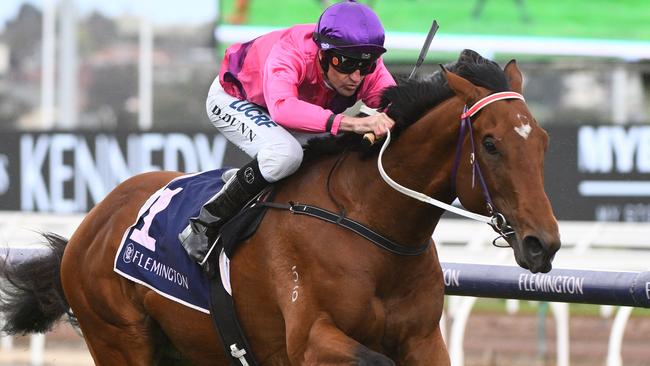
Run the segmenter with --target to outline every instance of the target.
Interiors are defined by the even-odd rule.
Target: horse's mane
[[[397,85],[386,89],[382,94],[380,108],[387,108],[386,113],[397,123],[391,132],[391,136],[394,140],[407,128],[414,123],[430,109],[454,95],[441,71],[437,71],[427,78],[416,80],[410,80],[403,78],[397,80]],[[445,65],[446,69],[457,74],[478,86],[497,92],[511,90],[503,71],[496,62],[490,60],[471,50],[463,50],[456,62]],[[371,155],[378,150],[379,146],[367,147],[363,142],[361,135],[349,133],[341,135],[310,140],[306,148],[305,157],[310,160],[320,156],[335,154],[347,149],[361,151]]]

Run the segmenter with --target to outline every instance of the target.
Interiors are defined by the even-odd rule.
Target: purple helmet
[[[370,7],[352,0],[342,2],[337,3],[327,8],[320,17],[314,33],[314,40],[321,50],[327,50],[334,49],[346,54],[350,57],[362,59],[375,58],[387,51],[383,46],[385,37],[384,29],[378,17]]]

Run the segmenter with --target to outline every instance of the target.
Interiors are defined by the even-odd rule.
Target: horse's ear
[[[441,64],[442,72],[446,79],[449,86],[455,94],[462,98],[468,105],[472,104],[480,98],[480,92],[478,88],[470,82],[462,77],[448,70]]]
[[[504,71],[507,79],[510,85],[512,90],[521,94],[523,93],[522,88],[523,81],[523,77],[521,72],[518,67],[515,59],[513,59],[505,66]]]

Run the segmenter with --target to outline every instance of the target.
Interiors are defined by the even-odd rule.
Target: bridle
[[[471,212],[451,205],[400,185],[387,175],[383,167],[382,158],[384,152],[390,142],[391,137],[389,130],[378,157],[378,167],[380,174],[387,184],[399,192],[415,199],[468,218],[488,224],[500,235],[493,240],[493,245],[499,247],[508,247],[496,243],[498,239],[514,235],[515,232],[503,215],[496,210],[476,157],[476,149],[472,129],[471,117],[490,104],[500,100],[517,99],[526,101],[520,93],[508,91],[495,93],[482,98],[470,107],[465,106],[460,118],[460,131],[456,151],[455,161],[452,170],[452,187],[454,187],[458,168],[460,164],[462,145],[465,137],[468,133],[471,148],[470,157],[470,163],[472,167],[472,187],[475,187],[477,177],[480,184],[490,217]]]
[[[470,155],[470,163],[472,166],[472,188],[475,187],[477,176],[481,187],[486,204],[486,209],[491,216],[490,225],[500,235],[493,240],[493,246],[505,247],[496,243],[499,238],[507,239],[507,236],[514,234],[514,230],[507,222],[504,216],[496,210],[492,200],[476,157],[476,150],[473,133],[471,117],[477,113],[483,108],[492,103],[500,100],[513,99],[519,99],[525,102],[524,97],[518,93],[509,91],[491,94],[481,99],[470,108],[464,107],[464,111],[460,118],[461,122],[460,130],[455,159],[452,171],[452,186],[455,187],[456,178],[461,156],[462,145],[465,135],[469,134],[471,150]]]

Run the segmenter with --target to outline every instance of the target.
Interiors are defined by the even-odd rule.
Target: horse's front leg
[[[292,337],[289,333],[287,347],[292,364],[297,365],[352,365],[367,366],[371,365],[382,366],[395,366],[394,362],[387,357],[368,348],[349,337],[333,323],[332,319],[326,314],[321,314],[313,323],[309,329],[305,329],[307,342],[303,336]]]
[[[450,362],[449,355],[439,326],[436,326],[429,334],[422,336],[412,336],[404,340],[400,346],[399,356],[397,360],[397,365],[422,365],[449,366]]]

